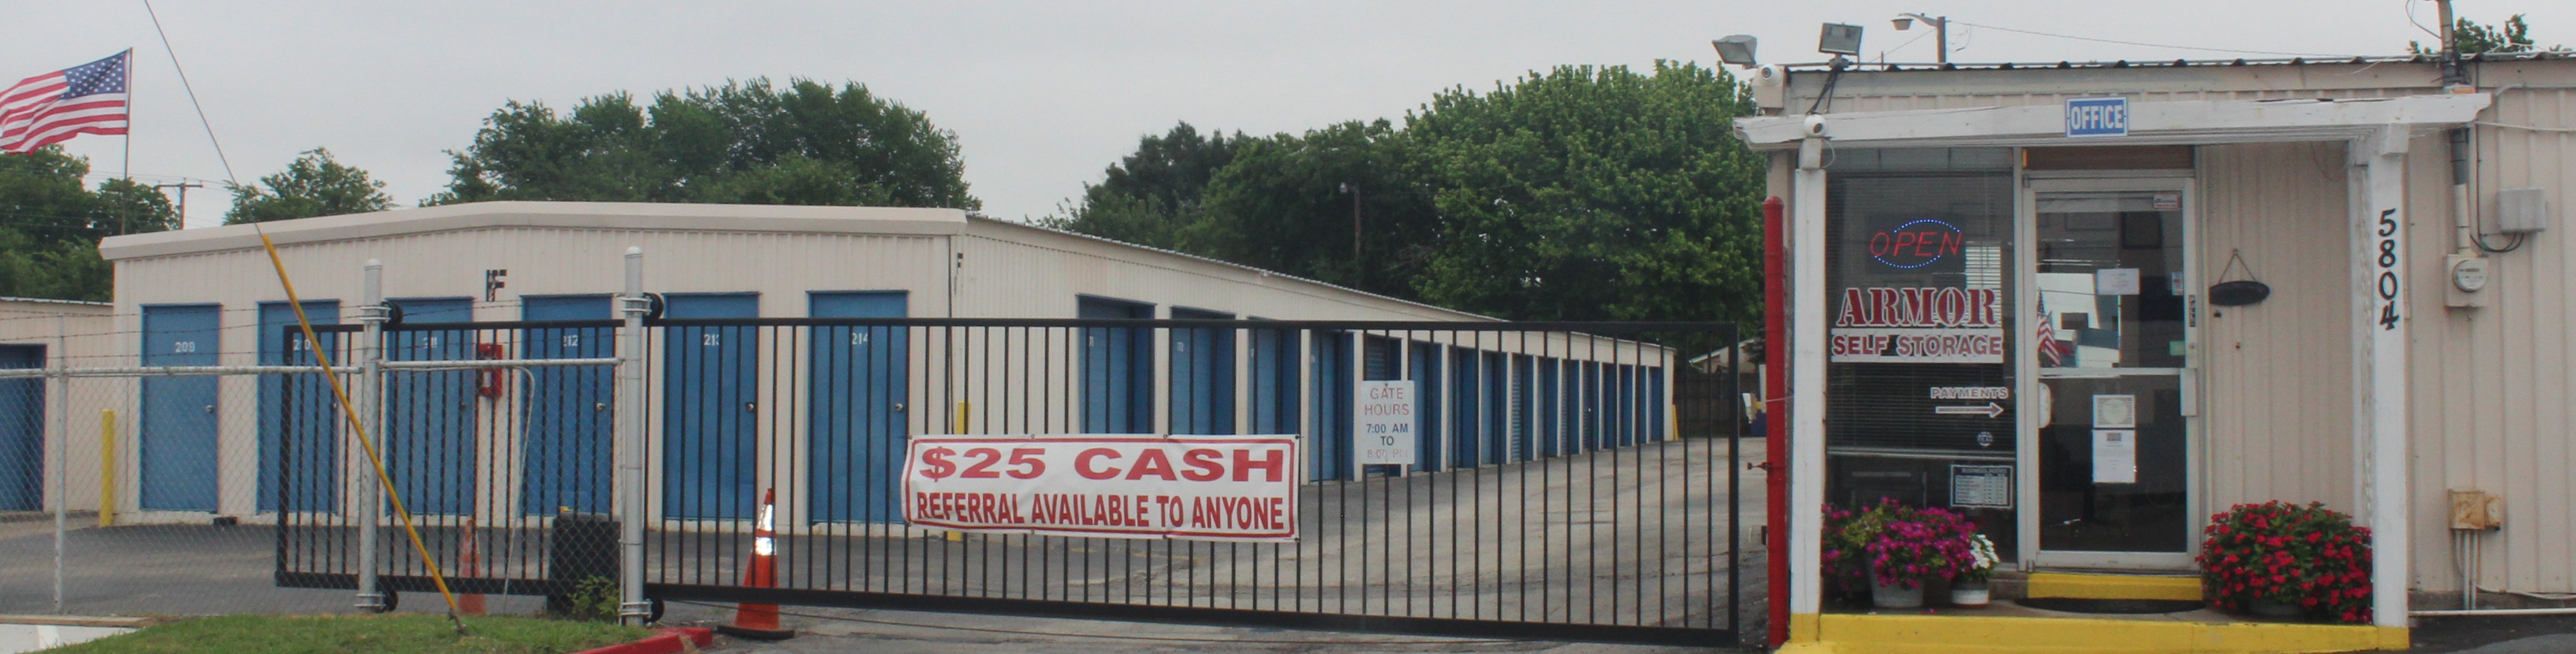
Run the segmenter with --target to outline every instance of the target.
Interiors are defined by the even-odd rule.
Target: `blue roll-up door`
[[[1510,396],[1506,354],[1488,352],[1480,354],[1483,362],[1479,384],[1484,391],[1481,401],[1484,441],[1480,459],[1483,464],[1491,465],[1509,461],[1511,427],[1507,421]]]
[[[1536,392],[1534,370],[1534,358],[1527,355],[1512,355],[1511,360],[1511,378],[1510,411],[1512,448],[1510,454],[1513,461],[1527,461],[1536,458]]]
[[[530,515],[549,515],[563,509],[587,513],[606,513],[611,505],[613,368],[605,366],[535,367],[527,370],[524,417],[522,511]],[[520,356],[533,359],[614,357],[615,327],[546,327],[523,329]],[[522,315],[527,321],[611,319],[612,301],[609,295],[522,297]]]
[[[1478,382],[1484,371],[1478,352],[1467,348],[1450,348],[1452,370],[1452,417],[1451,434],[1452,464],[1459,467],[1473,467],[1479,464],[1481,442],[1488,426],[1482,421],[1484,401],[1480,394],[1482,384]]]
[[[339,412],[328,381],[312,374],[259,375],[259,458],[257,510],[278,511],[282,500],[295,511],[336,512],[339,484]],[[259,303],[258,355],[261,365],[311,366],[317,363],[290,305],[283,302]],[[305,315],[314,325],[338,325],[339,303],[335,300],[303,301]],[[338,358],[338,333],[317,332],[312,335],[322,343],[323,351]]]
[[[1153,429],[1153,330],[1148,328],[1082,328],[1082,359],[1084,430],[1091,433],[1150,433]],[[1153,305],[1105,298],[1082,297],[1077,300],[1079,319],[1152,319]]]
[[[1567,424],[1566,411],[1567,402],[1562,382],[1565,366],[1562,360],[1549,357],[1539,357],[1535,372],[1537,397],[1535,404],[1537,414],[1534,432],[1538,447],[1538,457],[1552,457],[1562,455],[1569,449],[1566,445]]]
[[[478,387],[474,370],[389,372],[385,377],[384,440],[393,487],[408,510],[418,514],[466,515],[475,509],[477,468],[474,421]],[[402,361],[475,359],[478,334],[469,330],[428,330],[396,329],[385,332],[386,359]],[[472,299],[463,297],[394,299],[403,311],[405,325],[472,321]]]
[[[148,510],[215,511],[218,507],[218,379],[212,376],[159,377],[142,378],[138,441],[140,478],[138,504]],[[220,349],[220,305],[143,306],[142,363],[146,366],[217,366]]]
[[[755,474],[759,328],[748,326],[673,326],[664,328],[662,481],[664,515],[675,518],[746,519],[752,516],[758,499]],[[665,319],[758,318],[759,296],[753,293],[730,294],[673,294],[666,298]]]
[[[1418,469],[1425,472],[1443,470],[1443,452],[1452,448],[1443,448],[1442,435],[1444,397],[1441,390],[1446,387],[1442,374],[1442,345],[1416,342],[1410,344],[1408,372],[1415,384],[1414,393],[1415,403],[1414,412]]]
[[[1352,473],[1351,439],[1354,426],[1352,408],[1356,388],[1352,374],[1353,340],[1348,332],[1312,332],[1313,367],[1312,382],[1314,420],[1311,464],[1313,479],[1320,480],[1357,478]]]
[[[42,486],[44,459],[45,380],[38,378],[0,379],[0,511],[33,511],[42,509]],[[45,347],[40,345],[0,345],[0,369],[23,369],[44,367]]]
[[[1235,434],[1235,330],[1216,328],[1189,328],[1171,330],[1171,401],[1170,432],[1176,434],[1215,435]],[[1233,314],[1174,307],[1171,318],[1193,320],[1233,320]]]
[[[1301,348],[1299,331],[1266,329],[1252,331],[1251,375],[1252,391],[1252,429],[1258,434],[1295,434],[1301,425],[1300,360]]]
[[[1645,429],[1646,439],[1650,441],[1661,441],[1666,439],[1668,421],[1666,417],[1665,380],[1662,367],[1643,367],[1646,390],[1641,401],[1643,405],[1642,412],[1646,416]]]
[[[909,373],[909,328],[896,326],[816,326],[811,331],[809,471],[814,520],[828,522],[899,522],[900,469],[908,433],[905,421]],[[865,292],[813,292],[809,297],[809,315],[818,318],[906,318],[907,294],[903,291],[869,291]]]

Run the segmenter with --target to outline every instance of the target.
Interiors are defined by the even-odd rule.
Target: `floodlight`
[[[1910,29],[1913,19],[1909,17],[1899,17],[1891,20],[1896,31],[1906,31]]]
[[[1859,25],[1827,23],[1822,26],[1818,49],[1819,53],[1857,56],[1860,52],[1863,30]]]
[[[1753,35],[1738,34],[1725,37],[1711,41],[1723,63],[1750,68],[1757,65],[1755,56],[1757,40]]]

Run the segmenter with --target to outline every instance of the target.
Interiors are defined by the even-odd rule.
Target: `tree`
[[[283,171],[260,179],[257,185],[229,185],[234,197],[233,207],[226,215],[226,224],[234,224],[381,211],[393,207],[392,198],[382,191],[385,183],[371,179],[365,170],[339,164],[325,148],[316,148],[303,153]]]
[[[148,186],[121,179],[104,180],[93,189],[82,185],[89,163],[50,147],[26,154],[0,156],[0,296],[108,301],[112,285],[112,268],[97,254],[98,241],[108,235],[177,229],[179,219],[165,195]]]
[[[1400,297],[1414,296],[1413,278],[1420,273],[1438,230],[1427,190],[1411,176],[1406,136],[1384,119],[1365,123],[1351,120],[1299,135],[1282,134],[1240,142],[1234,161],[1211,178],[1204,196],[1208,217],[1181,230],[1182,250],[1261,268]]]
[[[1063,214],[1040,219],[1042,225],[1152,247],[1181,250],[1180,233],[1205,218],[1202,194],[1215,174],[1232,162],[1245,139],[1239,132],[1230,137],[1219,131],[1204,137],[1188,122],[1181,122],[1162,136],[1142,136],[1136,152],[1109,166],[1102,184],[1086,184],[1081,204]]]
[[[1523,320],[1745,320],[1759,314],[1759,202],[1766,164],[1732,134],[1732,118],[1750,114],[1755,107],[1745,87],[1723,72],[1659,60],[1650,76],[1622,67],[1567,66],[1528,75],[1483,94],[1453,88],[1407,118],[1407,133],[1419,179],[1432,190],[1442,230],[1414,284],[1422,298],[1448,306]]]
[[[968,191],[954,134],[931,125],[925,114],[873,95],[865,86],[851,82],[839,88],[797,78],[781,89],[759,79],[684,92],[660,92],[647,107],[622,92],[587,98],[563,116],[541,103],[510,102],[487,118],[468,149],[451,152],[450,184],[423,204],[503,200],[638,201],[981,208]]]
[[[2457,18],[2452,28],[2452,38],[2460,54],[2505,53],[2531,52],[2535,49],[2534,42],[2528,35],[2529,27],[2523,13],[2510,16],[2500,27],[2479,24],[2466,18]],[[2427,56],[2441,54],[2440,43],[2435,43],[2430,49],[2419,42],[2410,41],[2409,48],[2413,54]],[[2553,46],[2550,50],[2565,50],[2564,46]]]

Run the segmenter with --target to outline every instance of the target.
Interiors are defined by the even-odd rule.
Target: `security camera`
[[[1826,135],[1826,121],[1824,116],[1816,114],[1811,114],[1804,117],[1803,124],[1807,135],[1813,137],[1821,137]]]

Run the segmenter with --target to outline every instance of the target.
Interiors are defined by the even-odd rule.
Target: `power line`
[[[142,0],[143,5],[151,19],[160,40],[181,81],[195,111],[226,172],[228,182],[238,186],[238,179],[214,132],[186,74],[175,53],[149,0]]]
[[[2198,47],[2097,38],[2026,30],[1954,20],[1958,24],[2037,36],[2126,45],[2185,50],[2242,54],[2254,54],[2305,57],[2351,57],[2357,55],[2234,49]]]

